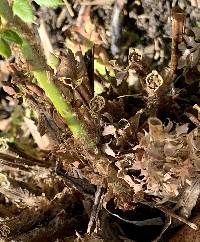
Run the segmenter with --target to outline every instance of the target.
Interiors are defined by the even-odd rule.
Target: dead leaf
[[[109,143],[105,143],[102,148],[103,150],[106,154],[111,156],[114,157],[116,156],[115,152],[110,148]]]
[[[116,138],[116,128],[112,125],[106,125],[108,126],[104,126],[104,129],[102,133],[103,136],[112,135]]]
[[[34,140],[38,146],[41,150],[53,150],[51,149],[55,148],[55,144],[53,140],[50,140],[48,136],[46,134],[42,136],[40,134],[38,130],[37,131],[37,126],[36,126],[34,121],[26,117],[24,117],[24,121],[27,127],[32,135]]]
[[[147,75],[145,81],[145,85],[144,83],[147,92],[149,96],[151,96],[155,94],[158,89],[163,83],[163,79],[161,75],[159,75],[159,73],[155,70],[152,71],[152,72]]]
[[[182,206],[181,210],[180,211],[180,215],[181,215],[187,218],[190,217],[192,209],[195,207],[196,203],[200,193],[200,182],[199,178],[193,180],[191,185],[188,185],[186,189],[185,189],[181,195],[180,202],[180,204],[178,205]]]
[[[11,120],[9,117],[8,119],[4,119],[0,120],[0,130],[3,131],[8,131],[11,126]]]

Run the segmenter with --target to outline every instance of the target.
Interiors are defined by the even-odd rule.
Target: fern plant
[[[77,118],[69,102],[64,99],[56,86],[52,81],[54,77],[51,69],[47,64],[45,59],[35,38],[34,34],[32,34],[28,26],[29,23],[34,23],[34,16],[31,4],[28,0],[14,0],[11,7],[7,0],[1,0],[0,3],[1,28],[0,31],[0,53],[4,58],[8,58],[12,55],[11,46],[14,42],[20,49],[29,66],[29,70],[24,70],[27,71],[36,78],[38,83],[52,102],[56,109],[66,122],[75,139],[76,139],[87,145],[89,147],[94,147],[93,143],[89,137],[86,131]],[[59,0],[47,0],[43,1],[39,0],[34,0],[37,4],[41,6],[52,7],[57,7],[63,3]]]

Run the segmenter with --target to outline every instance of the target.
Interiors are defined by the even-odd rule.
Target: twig
[[[67,10],[71,16],[72,17],[74,17],[74,13],[71,6],[68,2],[67,0],[63,0],[66,6]]]
[[[100,203],[103,192],[103,187],[99,186],[98,185],[97,190],[95,194],[95,199],[91,214],[89,223],[88,224],[87,233],[90,234],[90,232],[91,234],[93,227],[94,229],[95,219],[97,223],[97,218],[99,213],[101,204]]]
[[[70,23],[72,20],[71,16],[68,12],[67,8],[65,7],[64,7],[58,17],[56,21],[56,27],[59,28],[60,28],[67,17],[69,20]]]
[[[116,217],[125,222],[139,226],[159,226],[163,225],[163,221],[162,220],[160,217],[148,219],[142,220],[144,221],[129,220],[125,219],[118,215],[109,211],[108,209],[104,207],[108,213]]]
[[[56,173],[63,178],[64,182],[71,186],[72,187],[76,189],[81,193],[92,198],[93,199],[95,192],[95,186],[91,184],[84,178],[76,178],[69,175],[65,172],[59,167],[56,168]]]
[[[182,41],[183,34],[184,32],[185,18],[185,14],[183,10],[178,6],[174,6],[176,7],[172,8],[172,39],[171,56],[170,67],[171,71],[171,75],[175,74],[175,73],[177,69],[179,56],[180,56],[180,52],[178,48],[178,46]]]
[[[199,122],[198,118],[197,118],[192,114],[187,112],[183,113],[189,118],[191,122],[192,122],[198,127],[200,127],[200,120]]]
[[[174,218],[186,224],[193,229],[196,230],[198,229],[198,226],[195,224],[189,221],[183,217],[174,213],[174,212],[169,209],[168,208],[158,204],[147,202],[146,201],[141,203],[149,206],[152,208],[156,208],[163,212],[165,214],[171,217],[172,218]]]
[[[154,240],[151,242],[159,242],[165,232],[169,227],[171,224],[171,216],[167,216],[166,220],[165,225],[158,237]]]
[[[174,213],[167,208],[163,206],[159,205],[155,205],[154,207],[158,209],[164,213],[172,217],[173,218],[174,218],[186,224],[193,229],[196,230],[198,229],[198,226],[195,224],[187,220],[181,216]]]
[[[94,0],[92,1],[87,1],[81,2],[81,5],[111,5],[116,1],[114,0]]]

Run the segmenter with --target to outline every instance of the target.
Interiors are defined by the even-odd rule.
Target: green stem
[[[56,86],[52,83],[49,82],[49,78],[47,72],[42,70],[38,70],[33,72],[35,77],[40,85],[48,96],[57,110],[64,119],[65,119],[68,126],[75,138],[86,137],[86,133],[74,114],[70,105],[64,100]]]
[[[7,21],[8,25],[14,27],[18,33],[22,36],[23,44],[20,46],[23,54],[30,66],[34,75],[36,78],[39,84],[43,89],[52,102],[56,109],[65,120],[67,124],[75,139],[81,141],[89,148],[95,148],[95,144],[93,142],[89,137],[87,133],[83,127],[80,123],[72,109],[71,105],[63,98],[60,92],[53,82],[52,77],[48,74],[46,62],[44,57],[41,53],[40,48],[35,41],[34,36],[30,34],[28,26],[25,25],[24,22],[17,17],[13,17],[12,9],[9,5],[7,0],[0,0],[0,16],[3,17]]]

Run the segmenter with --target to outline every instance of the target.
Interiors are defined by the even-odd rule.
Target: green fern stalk
[[[30,33],[28,32],[28,28],[22,20],[15,16],[13,16],[12,10],[9,5],[7,0],[0,0],[0,15],[7,23],[8,28],[14,28],[16,32],[18,32],[22,39],[22,45],[20,46],[23,54],[30,66],[31,66],[32,72],[41,87],[42,87],[46,94],[50,99],[56,109],[64,119],[66,122],[75,139],[79,140],[83,143],[89,148],[95,148],[95,145],[91,139],[89,138],[87,133],[77,118],[75,114],[72,109],[71,105],[63,98],[60,92],[51,79],[51,75],[48,75],[48,72],[45,58],[38,52],[39,48],[36,43],[33,42],[30,37]]]

